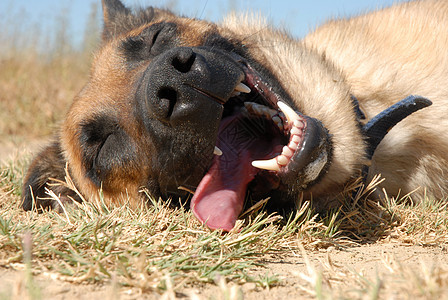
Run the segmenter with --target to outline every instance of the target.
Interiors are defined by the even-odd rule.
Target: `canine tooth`
[[[294,110],[285,103],[281,101],[278,101],[277,104],[278,106],[285,115],[288,121],[288,123],[293,124],[294,121],[296,120],[300,120],[301,118]]]
[[[236,91],[233,91],[230,96],[231,97],[239,96],[241,93]]]
[[[218,156],[221,156],[223,154],[222,150],[215,146],[214,150],[214,154]]]
[[[283,155],[280,155],[276,157],[278,165],[282,165],[283,166],[287,165],[287,164],[289,160],[286,156],[282,154]]]
[[[252,162],[252,166],[257,168],[262,169],[274,171],[279,171],[280,169],[280,167],[278,163],[276,158],[273,158],[269,160],[260,160],[254,161]]]
[[[235,88],[234,90],[238,92],[249,93],[251,92],[251,89],[249,87],[242,83],[239,83]]]

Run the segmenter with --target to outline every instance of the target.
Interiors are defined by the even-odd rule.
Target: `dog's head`
[[[105,195],[112,198],[125,194],[133,196],[144,186],[155,197],[172,198],[187,197],[187,190],[196,191],[191,201],[193,212],[211,228],[231,229],[242,210],[247,192],[258,198],[271,196],[277,193],[292,194],[313,188],[316,182],[322,181],[328,185],[341,179],[321,180],[328,171],[333,153],[332,139],[326,123],[331,114],[319,110],[338,109],[336,102],[331,104],[332,108],[320,107],[308,95],[294,94],[308,90],[293,75],[296,61],[287,59],[297,46],[281,32],[267,31],[263,37],[247,39],[252,33],[239,28],[237,19],[221,26],[198,20],[179,17],[168,11],[150,8],[132,12],[117,0],[103,0],[104,28],[101,47],[95,57],[89,82],[76,98],[64,122],[61,143],[72,176],[80,191],[87,196],[92,195],[101,187]],[[347,128],[356,128],[355,117],[349,104],[342,104],[351,121]],[[341,88],[337,97],[348,97],[348,91]],[[328,126],[340,126],[341,120],[329,121]],[[346,180],[349,172],[343,170],[338,173]],[[267,44],[267,39],[274,35],[279,35]],[[304,73],[314,65],[307,63]],[[328,76],[334,81],[337,72]],[[280,43],[277,51],[274,43]],[[311,55],[310,60],[319,60]]]

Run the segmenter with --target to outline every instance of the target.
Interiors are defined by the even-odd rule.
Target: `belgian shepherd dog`
[[[143,188],[153,197],[187,199],[192,191],[190,206],[196,217],[212,229],[231,230],[243,209],[248,195],[254,200],[269,198],[271,207],[293,205],[300,196],[319,203],[329,202],[349,183],[363,176],[367,183],[378,173],[385,179],[374,194],[381,198],[383,189],[390,195],[412,193],[413,201],[419,201],[425,197],[446,198],[448,188],[448,1],[418,1],[401,4],[353,18],[329,21],[302,40],[294,39],[283,30],[273,28],[261,20],[243,15],[231,15],[219,24],[178,16],[167,10],[150,7],[132,11],[118,0],[103,0],[104,26],[101,45],[94,58],[89,79],[74,100],[54,141],[34,158],[24,182],[22,206],[25,210],[55,208],[60,204],[48,198],[47,189],[52,189],[63,201],[99,198],[99,189],[108,203],[128,202],[136,207],[148,198],[140,196]],[[63,185],[51,185],[53,180],[65,180],[67,175],[71,178],[79,194]]]

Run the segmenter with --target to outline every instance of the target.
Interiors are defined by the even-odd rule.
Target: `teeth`
[[[249,87],[242,83],[240,83],[235,87],[234,91],[238,92],[249,93],[251,92],[251,89]]]
[[[244,104],[247,110],[250,112],[260,116],[264,116],[268,118],[273,118],[277,113],[277,111],[273,109],[271,109],[263,105],[252,102],[245,102]]]
[[[252,164],[256,168],[280,172],[280,168],[287,165],[297,149],[298,145],[301,141],[301,137],[303,133],[303,129],[305,126],[303,118],[299,115],[290,107],[285,103],[281,101],[277,102],[279,108],[284,114],[291,127],[290,132],[291,137],[288,145],[283,147],[281,154],[274,158],[267,160],[261,160],[253,161]],[[280,128],[280,125],[283,129],[283,121],[277,116],[275,111],[255,103],[245,103],[247,109],[250,111],[259,115],[270,115],[275,124]]]
[[[288,145],[289,148],[295,152],[298,148],[298,143],[291,141],[290,142]]]
[[[265,116],[266,118],[270,118],[276,125],[280,130],[284,130],[283,121],[279,115],[283,115],[283,113],[279,112],[266,106],[253,102],[245,102],[244,104],[246,109],[251,113],[255,114],[259,116]]]
[[[277,156],[276,158],[278,165],[282,165],[283,166],[288,165],[286,164],[290,161],[289,160],[286,156],[282,154],[282,155]]]
[[[294,119],[294,123],[293,121],[294,126],[300,129],[303,129],[305,127],[305,123],[304,125],[303,121],[296,119],[295,121]]]
[[[282,150],[282,155],[283,155],[290,158],[292,157],[294,153],[292,149],[291,150],[288,146],[284,146]]]
[[[290,132],[291,135],[298,135],[298,136],[302,135],[303,131],[300,129],[294,126],[293,126]]]
[[[280,167],[278,163],[276,158],[272,158],[274,159],[266,160],[260,160],[254,161],[252,162],[252,166],[257,168],[262,169],[274,171],[277,171],[277,173],[280,169]]]
[[[297,144],[299,144],[299,143],[301,140],[300,136],[297,135],[293,135],[291,139],[291,141]]]
[[[221,156],[223,154],[222,150],[215,146],[214,151],[214,155]]]
[[[283,128],[283,123],[281,119],[279,118],[281,117],[276,116],[272,118],[273,121],[280,130],[283,130],[284,126]]]
[[[293,124],[295,120],[301,120],[302,118],[290,107],[285,103],[281,101],[278,101],[277,104],[278,106],[285,115],[287,119],[289,124]]]

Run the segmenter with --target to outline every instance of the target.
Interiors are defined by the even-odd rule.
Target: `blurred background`
[[[0,142],[11,141],[15,142],[24,140],[45,138],[57,132],[57,125],[64,115],[73,98],[82,86],[86,82],[91,58],[99,39],[101,27],[101,9],[100,0],[0,0]],[[258,12],[267,18],[272,25],[284,27],[295,37],[299,38],[329,18],[353,16],[371,10],[391,5],[395,0],[344,0],[340,1],[324,0],[320,1],[274,0],[165,0],[124,0],[125,5],[129,8],[150,5],[165,7],[183,15],[218,22],[223,16],[232,11],[251,11]]]

